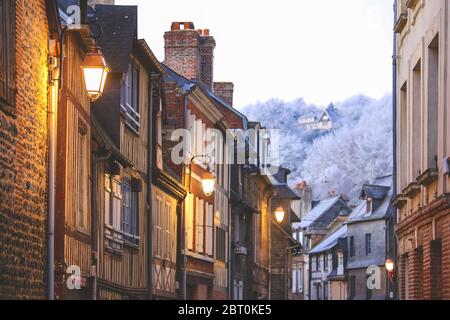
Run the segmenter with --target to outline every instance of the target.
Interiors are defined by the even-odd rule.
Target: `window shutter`
[[[297,293],[297,270],[295,265],[294,268],[292,271],[292,291],[293,293]]]
[[[16,78],[16,68],[15,57],[16,51],[15,38],[15,19],[16,21],[15,12],[15,1],[11,0],[3,0],[0,4],[0,33],[3,37],[0,44],[0,99],[13,106],[15,101],[16,83],[15,76]]]
[[[9,4],[9,23],[8,52],[7,50],[8,56],[8,64],[9,68],[8,73],[9,71],[8,80],[8,101],[10,105],[14,105],[16,88],[16,78],[15,80],[16,72],[16,62],[15,64],[16,59],[15,54],[16,56],[16,47],[15,43],[16,35],[15,37],[16,31],[16,26],[15,19],[16,21],[15,11],[16,1],[10,0],[6,2]]]
[[[194,198],[192,194],[188,194],[187,198],[186,199],[186,218],[185,216],[186,221],[187,243],[186,245],[187,249],[192,251],[194,248],[193,243],[194,227],[193,229],[194,215]]]
[[[204,216],[205,218],[204,209],[204,201],[200,199],[197,199],[197,208],[196,213],[197,211],[197,215],[196,232],[197,230],[196,236],[197,252],[200,253],[204,253],[204,231],[205,221]]]
[[[207,210],[206,217],[206,254],[209,256],[213,256],[213,225],[213,206],[209,204],[206,205]]]
[[[8,22],[6,11],[6,1],[0,1],[0,34],[2,37],[0,40],[0,99],[6,100],[6,74],[7,58],[6,43],[7,39],[6,26]]]

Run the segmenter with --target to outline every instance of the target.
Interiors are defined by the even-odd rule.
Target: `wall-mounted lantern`
[[[96,100],[102,95],[104,88],[107,76],[110,70],[106,63],[104,56],[101,52],[99,47],[94,47],[86,56],[82,66],[85,81],[86,89],[92,101]]]

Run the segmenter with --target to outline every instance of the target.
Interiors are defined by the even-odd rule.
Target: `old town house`
[[[394,203],[397,209],[398,224],[397,228],[398,246],[397,263],[395,267],[399,290],[399,299],[450,299],[450,227],[449,203],[450,181],[449,157],[450,153],[450,124],[449,117],[450,103],[448,93],[450,74],[448,50],[450,42],[448,30],[450,13],[447,1],[442,0],[430,1],[412,1],[400,0],[395,2],[397,11],[395,28],[396,40],[396,138],[396,152],[397,172],[396,177],[397,193]]]
[[[173,22],[170,31],[165,33],[165,88],[168,116],[164,130],[168,148],[165,153],[165,160],[182,181],[184,186],[188,191],[183,210],[183,241],[182,250],[184,255],[182,288],[184,299],[226,299],[230,296],[229,279],[229,262],[230,258],[229,235],[230,221],[229,198],[229,166],[225,160],[229,157],[227,142],[234,138],[230,136],[229,127],[220,108],[221,103],[213,93],[213,53],[215,46],[215,41],[208,30],[195,30],[192,22]],[[172,151],[176,144],[172,136],[176,129],[188,129],[190,134],[190,140],[179,164],[174,162]],[[215,177],[215,188],[210,195],[202,187],[202,177],[212,173]]]
[[[161,253],[159,246],[153,247],[149,244],[155,243],[150,214],[152,204],[151,185],[152,187],[151,140],[153,106],[159,113],[160,99],[152,95],[153,89],[157,87],[157,79],[162,77],[162,68],[144,40],[137,40],[137,6],[125,6],[95,5],[94,22],[102,27],[103,33],[98,41],[111,68],[111,73],[106,83],[104,95],[93,105],[93,127],[92,160],[94,224],[95,228],[94,249],[96,272],[95,278],[96,286],[95,293],[97,299],[147,299],[157,292],[153,288],[153,277],[152,257]],[[175,297],[175,251],[172,240],[164,252],[164,259],[167,259],[167,281],[160,290],[171,297]],[[175,233],[176,215],[177,205],[170,201],[170,207],[166,208],[162,205],[157,208],[173,218],[170,223],[164,223],[164,232]],[[171,236],[164,237],[171,241]]]

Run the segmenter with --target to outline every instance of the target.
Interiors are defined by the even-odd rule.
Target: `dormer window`
[[[120,102],[121,100],[121,108],[125,115],[125,121],[128,127],[136,133],[139,133],[140,125],[139,102],[139,69],[131,63],[129,65],[128,71],[125,73],[123,83],[121,89]]]
[[[367,208],[366,213],[368,214],[372,213],[373,207],[373,199],[371,198],[367,198],[366,203],[366,210]]]

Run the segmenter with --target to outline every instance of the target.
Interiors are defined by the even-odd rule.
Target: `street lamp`
[[[204,158],[208,159],[209,163],[207,164],[206,165],[206,170],[207,171],[202,174],[201,181],[203,189],[204,194],[208,197],[209,197],[214,193],[215,183],[215,178],[210,168],[209,164],[212,160],[210,156],[205,155],[201,155],[199,156],[195,156],[191,158],[190,166],[189,171],[189,192],[191,189],[192,165],[193,161],[198,158]]]
[[[104,57],[101,52],[99,47],[94,47],[86,56],[82,66],[85,82],[87,92],[93,102],[101,96],[103,92],[107,76],[110,70],[107,65]]]
[[[215,185],[215,178],[211,171],[210,170],[209,165],[207,166],[207,170],[202,176],[202,183],[204,194],[208,197],[209,197],[213,194]]]
[[[282,207],[278,207],[275,212],[275,217],[278,223],[281,224],[284,220],[285,216],[285,212],[283,208]]]
[[[385,264],[386,269],[390,274],[393,273],[394,269],[394,261],[392,259],[388,259]]]

